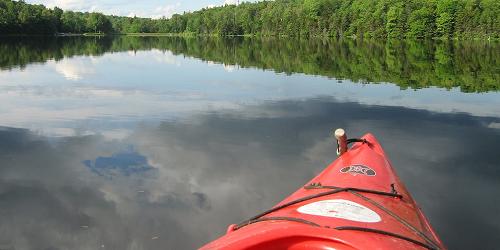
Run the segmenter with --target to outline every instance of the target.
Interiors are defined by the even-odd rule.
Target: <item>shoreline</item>
[[[477,37],[469,38],[460,38],[456,37],[450,38],[441,38],[439,37],[422,39],[414,38],[394,39],[370,37],[346,36],[338,37],[323,35],[313,35],[305,37],[284,35],[268,34],[255,34],[233,35],[207,34],[183,33],[58,33],[56,34],[0,34],[0,37],[94,37],[117,36],[144,37],[210,37],[233,38],[240,37],[263,38],[283,38],[306,39],[340,39],[367,40],[374,41],[372,40],[385,41],[461,41],[471,41],[494,42],[500,42],[500,38],[481,38]]]

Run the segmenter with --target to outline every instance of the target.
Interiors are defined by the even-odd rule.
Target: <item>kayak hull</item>
[[[345,153],[329,165],[318,175],[302,187],[271,209],[249,220],[239,224],[230,226],[226,235],[206,245],[200,249],[441,249],[445,248],[430,224],[397,175],[379,143],[373,135],[366,134]]]

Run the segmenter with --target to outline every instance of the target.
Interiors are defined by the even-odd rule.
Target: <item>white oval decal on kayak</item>
[[[298,212],[306,214],[322,216],[338,218],[354,221],[360,222],[373,223],[381,221],[381,217],[377,213],[366,207],[360,204],[348,200],[338,199],[333,200],[325,200],[312,203],[303,206],[297,209]]]

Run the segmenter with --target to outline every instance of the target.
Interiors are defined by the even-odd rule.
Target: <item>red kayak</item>
[[[294,193],[271,209],[236,225],[230,225],[225,235],[201,248],[202,249],[398,249],[446,249],[428,221],[396,174],[379,143],[373,135],[368,134],[359,139],[345,139],[345,133],[340,129],[335,132],[339,147],[337,152],[340,156],[321,173]],[[351,149],[346,146],[353,142]]]

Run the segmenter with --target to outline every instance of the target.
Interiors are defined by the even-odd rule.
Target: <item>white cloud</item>
[[[55,65],[55,70],[59,73],[63,75],[66,79],[71,80],[79,80],[83,78],[83,76],[88,75],[95,73],[95,71],[93,67],[92,69],[92,64],[88,62],[88,61],[87,57],[86,59],[76,60],[63,60],[59,62]]]
[[[493,122],[489,124],[488,127],[489,128],[500,129],[500,123],[496,122]]]
[[[125,7],[125,4],[118,4],[118,2],[113,3],[112,1],[85,0],[84,0],[27,0],[28,3],[35,4],[42,4],[49,8],[57,7],[66,10],[76,11],[83,12],[99,12],[110,15],[118,15],[122,16],[129,12],[130,12],[131,7]]]
[[[138,10],[130,12],[126,15],[129,17],[136,17],[134,16],[141,17],[147,17],[155,19],[159,19],[165,17],[165,18],[169,18],[174,14],[178,12],[177,10],[180,5],[181,5],[178,1],[177,3],[162,6],[158,6],[150,11]]]
[[[44,3],[45,6],[52,8],[57,6],[58,7],[66,10],[70,10],[87,11],[95,10],[98,8],[95,1],[81,0],[49,0]]]
[[[240,1],[238,0],[225,0],[224,3],[224,5],[234,5],[239,4]]]
[[[96,5],[92,5],[89,9],[90,12],[99,12],[99,7]]]
[[[121,1],[115,2],[109,1],[87,0],[27,0],[28,3],[37,4],[42,4],[50,8],[58,7],[64,10],[78,11],[85,12],[99,12],[110,15],[119,15],[121,16],[126,15],[131,12],[131,9],[136,10]],[[152,12],[146,12],[142,13],[144,17],[149,16]],[[132,18],[134,13],[132,11]]]
[[[156,8],[154,10],[150,17],[156,19],[162,18],[164,17],[169,18],[174,14],[176,13],[176,9],[180,6],[180,3],[178,2],[175,4],[167,5],[163,6],[159,6]]]
[[[34,4],[42,4],[50,8],[58,7],[67,10],[87,12],[99,12],[110,15],[114,15],[134,17],[134,16],[141,17],[160,18],[164,17],[168,18],[177,13],[181,13],[184,11],[195,11],[200,9],[204,6],[194,2],[187,1],[185,2],[179,0],[175,1],[138,1],[116,0],[107,0],[103,1],[95,0],[24,0],[29,3]],[[214,3],[205,5],[205,8],[211,8],[226,5],[236,5],[243,2],[257,2],[254,0],[219,0]]]
[[[98,98],[120,98],[126,96],[131,96],[144,94],[140,91],[132,90],[124,90],[87,87],[51,86],[18,86],[14,87],[8,87],[0,88],[1,93],[0,96],[7,98],[39,98],[45,98],[49,99],[54,98],[75,98],[79,99]]]
[[[155,49],[154,49],[150,51],[153,55],[153,57],[157,62],[162,63],[179,66],[182,64],[177,60],[177,57],[170,51],[162,51]]]
[[[99,133],[106,139],[109,140],[120,140],[124,139],[130,135],[131,133],[132,135],[132,131],[128,129],[111,129],[113,130],[103,131]]]
[[[239,67],[238,65],[230,65],[224,64],[223,67],[226,72],[232,72],[240,68]]]

